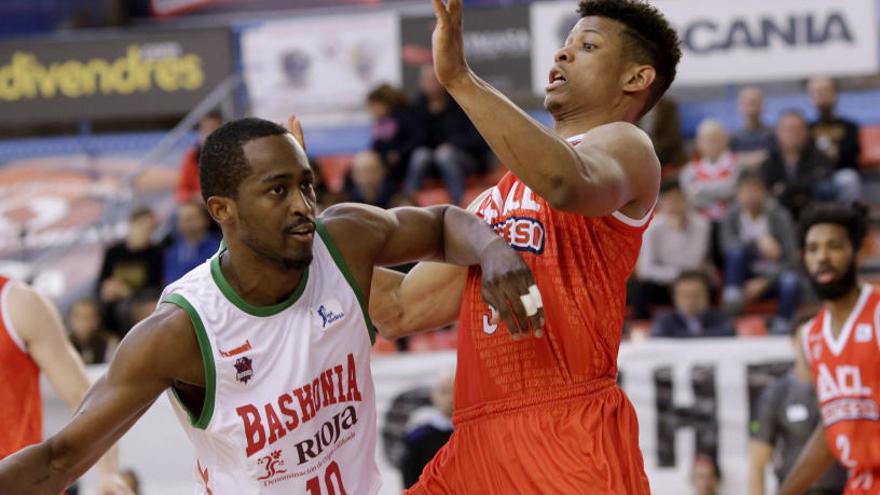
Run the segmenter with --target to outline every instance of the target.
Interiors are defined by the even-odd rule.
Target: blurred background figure
[[[717,221],[721,219],[735,194],[737,179],[740,172],[740,165],[736,157],[729,148],[729,136],[722,123],[713,119],[705,119],[698,125],[695,146],[698,157],[687,164],[680,174],[681,185],[690,204],[711,220]]]
[[[99,305],[93,298],[83,298],[72,304],[69,309],[67,319],[70,341],[86,365],[95,364],[108,363],[120,339],[104,329]]]
[[[672,97],[664,96],[657,103],[640,121],[639,125],[651,138],[661,165],[666,169],[676,170],[686,162],[684,139],[682,135],[678,104]]]
[[[412,197],[420,188],[423,180],[433,165],[436,168],[445,183],[453,204],[460,205],[463,200],[466,176],[484,170],[487,164],[488,147],[462,109],[449,95],[446,90],[437,80],[431,65],[424,65],[420,71],[420,85],[421,93],[415,108],[415,129],[418,133],[417,146],[410,160],[404,192]]]
[[[795,359],[794,367],[789,373],[770,384],[761,395],[756,418],[751,426],[752,436],[750,443],[749,495],[765,495],[766,486],[765,475],[767,465],[771,463],[779,486],[789,472],[813,433],[820,419],[820,412],[811,376],[810,365],[803,352],[802,326],[798,326],[790,336]],[[843,493],[847,479],[847,471],[836,462],[833,467],[804,495],[839,495]]]
[[[450,438],[453,428],[452,422],[455,374],[450,371],[441,375],[434,386],[431,397],[433,409],[427,419],[422,419],[423,423],[411,430],[404,439],[405,449],[402,461],[401,472],[405,489],[412,486],[418,479],[426,465]]]
[[[743,121],[743,127],[736,131],[731,138],[731,150],[738,155],[741,164],[746,167],[755,167],[765,160],[773,146],[773,130],[764,124],[762,115],[763,111],[763,94],[760,88],[756,86],[745,86],[738,92],[738,109]]]
[[[212,221],[201,198],[194,198],[178,205],[176,212],[176,223],[170,244],[165,248],[164,257],[164,271],[163,284],[167,285],[181,277],[216,253],[220,243],[220,235],[210,229]]]
[[[197,143],[184,153],[179,170],[177,185],[175,191],[175,198],[177,202],[181,203],[189,201],[193,199],[201,199],[201,191],[199,179],[198,166],[199,157],[202,144],[209,134],[224,124],[221,112],[214,111],[207,114],[199,121]]]
[[[350,201],[368,204],[382,208],[388,208],[396,192],[394,185],[388,178],[380,155],[374,151],[365,151],[355,155],[346,183],[345,191]]]
[[[121,471],[121,477],[132,493],[132,495],[141,495],[140,486],[140,478],[134,469],[128,468]]]
[[[407,173],[407,166],[413,151],[417,143],[418,136],[414,127],[415,123],[413,119],[412,110],[409,106],[406,95],[400,90],[388,84],[383,84],[369,92],[367,99],[367,107],[372,119],[371,128],[371,150],[378,154],[384,169],[387,174],[387,180],[397,186],[401,184]]]
[[[669,305],[672,301],[670,294],[671,285],[683,271],[704,268],[707,262],[711,233],[709,221],[695,212],[690,208],[677,180],[672,179],[664,182],[661,187],[656,216],[644,235],[641,250],[636,268],[637,278],[634,305],[635,319],[648,319],[652,316],[651,307]]]
[[[660,315],[655,319],[651,331],[651,337],[684,338],[709,337],[729,337],[735,335],[735,330],[731,320],[723,313],[712,307],[709,277],[703,271],[691,270],[682,272],[675,281],[673,289],[674,310]]]
[[[720,489],[722,478],[720,469],[716,462],[710,456],[703,454],[698,454],[694,460],[691,472],[691,484],[694,495],[721,495]]]
[[[779,304],[771,329],[772,333],[787,334],[801,295],[800,279],[797,272],[798,252],[793,223],[790,214],[776,202],[767,196],[767,191],[762,178],[758,172],[750,171],[742,174],[738,181],[735,204],[727,211],[721,227],[722,243],[725,256],[725,266],[723,300],[726,309],[734,314],[738,314],[744,305],[764,297],[778,298]]]
[[[142,291],[161,291],[164,257],[162,248],[151,240],[157,226],[157,219],[151,209],[142,207],[135,210],[130,215],[125,239],[110,246],[105,251],[98,279],[98,297],[103,307],[104,320],[110,330],[122,337],[129,329],[131,302]]]
[[[833,180],[838,190],[838,199],[842,201],[857,201],[861,194],[861,176],[858,168],[861,145],[859,138],[859,126],[854,122],[836,115],[837,97],[838,99],[836,82],[830,77],[815,77],[808,82],[809,93],[818,115],[817,119],[810,124],[813,139],[818,149],[830,158],[834,172]]]

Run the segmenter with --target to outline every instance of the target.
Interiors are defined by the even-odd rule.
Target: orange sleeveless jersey
[[[26,446],[40,442],[42,434],[42,415],[39,382],[39,368],[26,352],[23,341],[12,331],[7,303],[10,284],[8,278],[0,277],[0,395],[4,400],[0,401],[0,442],[0,458],[6,457]]]
[[[599,218],[590,218],[553,209],[509,172],[481,201],[476,212],[519,252],[533,272],[544,302],[545,318],[544,337],[513,341],[504,324],[490,325],[491,310],[481,297],[481,279],[479,268],[471,268],[466,283],[459,324],[457,376],[455,388],[456,417],[461,421],[500,410],[559,399],[592,383],[613,383],[617,375],[617,359],[625,311],[625,286],[638,257],[643,232],[650,217],[639,223],[618,214]]]
[[[880,493],[880,431],[880,291],[867,284],[862,290],[858,301],[838,337],[834,337],[831,330],[830,314],[825,308],[808,325],[804,334],[804,349],[811,364],[823,421],[829,447],[840,462],[851,470],[847,493]]]

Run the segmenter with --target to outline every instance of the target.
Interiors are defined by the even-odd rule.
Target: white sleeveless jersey
[[[195,329],[205,369],[206,393],[201,412],[189,412],[172,391],[168,392],[174,409],[197,453],[194,469],[197,495],[258,494],[356,495],[377,493],[382,482],[375,462],[376,442],[376,414],[375,397],[369,364],[371,343],[376,332],[368,318],[366,302],[323,224],[319,220],[313,247],[313,260],[295,293],[286,301],[270,307],[257,307],[247,303],[235,293],[220,271],[221,252],[165,289],[161,302],[177,305],[188,313]]]

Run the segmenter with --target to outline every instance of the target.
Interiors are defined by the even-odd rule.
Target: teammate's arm
[[[766,467],[772,456],[773,450],[773,446],[762,440],[752,439],[749,444],[750,459],[749,460],[749,495],[764,495],[766,483],[765,478]]]
[[[468,67],[464,56],[462,30],[462,0],[450,0],[447,8],[441,0],[433,0],[438,22],[433,36],[434,66],[439,80],[464,110],[500,160],[520,179],[554,208],[587,216],[602,216],[610,214],[632,203],[643,201],[639,213],[646,214],[653,204],[659,182],[659,164],[649,137],[634,125],[622,122],[607,124],[594,128],[585,135],[581,144],[574,149],[562,138],[535,121],[497,90],[475,75]],[[644,77],[631,84],[647,87],[653,78],[646,69]]]
[[[370,290],[373,265],[394,265],[416,260],[432,260],[465,266],[480,265],[482,272],[482,294],[487,303],[495,307],[515,338],[528,333],[530,326],[538,334],[543,316],[542,308],[528,316],[522,297],[530,294],[530,287],[536,285],[530,270],[516,252],[481,220],[462,209],[451,206],[438,206],[426,208],[398,208],[388,211],[365,205],[345,204],[332,207],[324,213],[327,226],[334,238],[344,241],[338,243],[346,260],[356,260],[361,274],[361,287]]]
[[[188,318],[184,311],[163,304],[156,312],[133,329],[119,347],[106,375],[99,379],[86,395],[85,399],[73,418],[61,431],[39,444],[28,447],[0,461],[0,493],[18,493],[56,495],[87,471],[137,420],[164,390],[177,379],[199,385],[204,381],[197,341]]]
[[[72,412],[80,405],[90,385],[83,362],[67,338],[60,315],[54,305],[50,301],[30,287],[17,283],[10,288],[8,305],[12,329],[25,343],[28,353]],[[98,464],[100,477],[101,493],[129,493],[118,474],[118,452],[114,447]]]
[[[835,459],[827,443],[827,438],[822,424],[820,423],[799,456],[794,466],[786,477],[778,495],[801,495],[821,477],[833,464]]]

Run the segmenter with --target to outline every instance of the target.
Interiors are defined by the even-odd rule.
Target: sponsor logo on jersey
[[[848,365],[840,365],[834,366],[834,372],[824,363],[819,363],[816,381],[817,392],[820,403],[824,403],[840,398],[869,397],[872,392],[870,388],[863,385],[860,367]]]
[[[330,325],[342,319],[345,315],[342,310],[340,302],[334,299],[331,299],[318,307],[315,311],[318,316],[321,320],[321,328],[326,329],[328,325]]]
[[[285,463],[281,456],[283,451],[279,449],[274,451],[267,455],[262,457],[258,460],[258,464],[262,465],[265,469],[265,474],[257,479],[261,481],[271,479],[280,474],[288,472],[283,467]]]
[[[543,253],[545,242],[545,230],[543,224],[539,221],[535,219],[527,217],[511,217],[497,223],[492,224],[492,228],[510,244],[515,250],[530,252],[539,255]]]
[[[302,465],[320,456],[325,449],[341,441],[339,445],[351,439],[355,435],[352,434],[342,438],[343,433],[350,429],[356,424],[358,420],[355,407],[350,405],[345,408],[342,412],[335,414],[332,418],[321,425],[312,437],[303,440],[295,444],[297,450],[298,460],[298,464]]]
[[[222,350],[219,351],[222,357],[232,357],[236,355],[241,354],[252,349],[252,346],[247,339],[245,343],[227,352]]]
[[[859,324],[856,328],[855,337],[855,341],[859,343],[863,343],[870,342],[872,339],[873,328],[870,324],[866,324],[862,323],[864,324]]]
[[[246,356],[240,358],[235,361],[234,366],[236,370],[236,381],[246,384],[253,376],[252,360]]]

